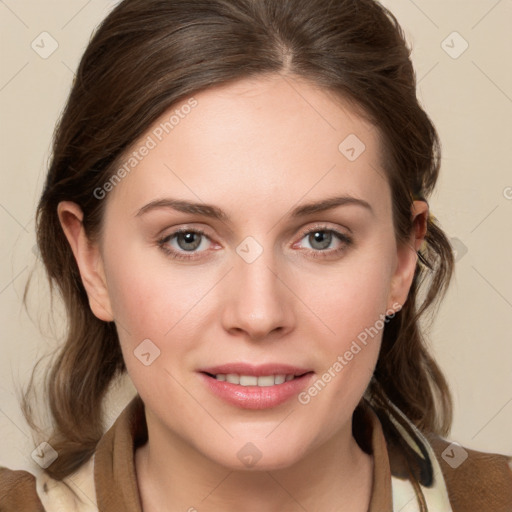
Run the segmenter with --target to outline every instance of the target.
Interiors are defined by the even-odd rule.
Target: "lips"
[[[314,376],[314,372],[305,367],[301,367],[284,364],[276,364],[270,363],[257,366],[245,363],[230,363],[222,365],[200,369],[198,374],[205,385],[213,394],[230,404],[243,409],[266,409],[275,407],[288,401],[302,391],[312,380]],[[270,376],[275,376],[274,382],[266,382]],[[256,379],[258,385],[253,385]],[[238,384],[236,378],[240,378]]]

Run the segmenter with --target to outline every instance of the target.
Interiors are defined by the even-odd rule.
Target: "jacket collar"
[[[353,434],[363,450],[374,455],[373,484],[368,512],[423,512],[427,511],[452,512],[445,483],[434,452],[426,439],[397,408],[395,417],[371,406],[364,399],[353,414]],[[60,482],[53,480],[43,473],[36,477],[36,489],[46,512],[67,512],[72,509],[81,512],[120,512],[142,512],[136,477],[134,457],[135,448],[147,441],[147,430],[143,403],[140,396],[136,395],[99,442],[93,458],[76,472]]]

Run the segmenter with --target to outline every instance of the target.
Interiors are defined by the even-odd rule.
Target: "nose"
[[[227,286],[222,317],[222,323],[225,330],[231,334],[245,337],[254,340],[261,340],[271,337],[280,337],[291,331],[294,327],[295,315],[293,307],[293,294],[276,270],[273,259],[265,252],[255,261],[248,263],[241,258],[235,262],[235,266],[228,276]]]

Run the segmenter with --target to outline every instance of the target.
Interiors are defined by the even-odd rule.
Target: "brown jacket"
[[[354,435],[364,451],[373,454],[374,463],[373,484],[369,512],[512,512],[512,457],[469,450],[434,435],[424,436],[401,414],[401,422],[365,403],[357,408],[354,414]],[[92,458],[75,473],[61,482],[49,478],[44,471],[33,475],[26,471],[14,471],[0,467],[0,512],[141,512],[134,461],[134,449],[148,439],[143,404],[138,394],[124,410],[113,425],[102,437]]]

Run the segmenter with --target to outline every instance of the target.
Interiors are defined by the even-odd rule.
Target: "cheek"
[[[347,343],[367,328],[373,325],[387,311],[391,282],[391,269],[392,258],[387,258],[376,252],[362,253],[352,255],[335,270],[327,268],[315,271],[306,276],[302,275],[300,279],[296,279],[297,284],[297,294],[316,315],[325,328],[321,330],[332,335],[324,337],[331,340],[330,345],[332,349],[336,348],[340,349]]]
[[[209,283],[208,272],[203,269],[179,264],[169,259],[156,247],[140,240],[132,232],[120,233],[119,230],[111,233],[105,246],[105,270],[107,277],[108,291],[116,322],[125,326],[134,340],[140,338],[161,337],[167,333],[179,319],[183,317],[207,292]],[[122,255],[115,248],[123,246]]]
[[[176,364],[184,369],[189,367],[190,352],[197,330],[194,326],[195,319],[193,307],[201,287],[197,292],[186,286],[181,280],[166,276],[154,267],[146,265],[131,265],[135,262],[126,260],[112,271],[109,284],[118,335],[128,373],[139,393],[149,404],[155,396],[172,396],[175,404],[184,410],[186,404],[182,403],[183,393],[172,377],[176,372]]]

